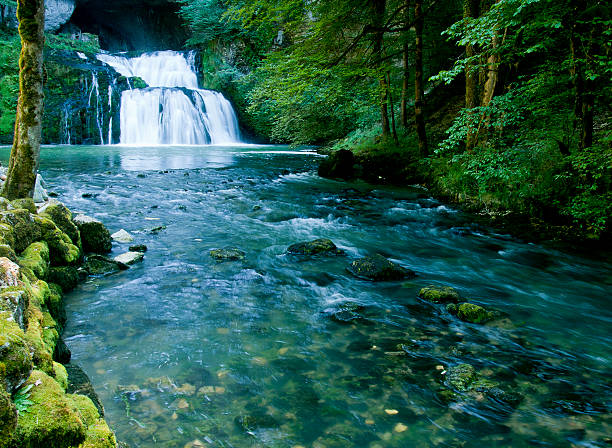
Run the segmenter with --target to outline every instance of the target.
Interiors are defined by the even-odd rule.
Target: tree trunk
[[[9,199],[24,198],[33,196],[39,161],[43,108],[43,58],[44,36],[44,15],[45,9],[43,0],[18,0],[17,15],[19,23],[19,32],[22,42],[22,48],[19,62],[20,68],[20,89],[16,119],[14,140],[9,162],[7,178],[2,194]]]
[[[375,69],[379,70],[380,102],[381,120],[383,135],[383,139],[389,138],[391,132],[390,127],[388,111],[388,91],[389,87],[386,80],[385,70],[383,71],[382,66],[384,43],[384,33],[383,29],[385,17],[386,4],[386,0],[372,0],[373,12],[373,25],[375,29],[373,48]]]
[[[423,70],[423,38],[424,18],[422,12],[422,0],[415,0],[415,32],[416,36],[415,41],[415,122],[418,139],[419,154],[424,157],[428,155],[428,150],[427,137],[425,125],[424,108],[424,93]]]
[[[479,79],[479,74],[477,69],[477,65],[474,61],[470,61],[466,64],[465,71],[466,82],[465,87],[465,108],[472,109],[478,106],[480,102],[478,93]],[[464,19],[478,17],[479,13],[479,0],[464,0],[463,7],[463,15]],[[466,139],[466,150],[470,151],[475,147],[477,140],[477,136],[474,129],[469,128]],[[466,57],[471,58],[476,55],[476,51],[472,44],[466,44]]]
[[[386,76],[387,82],[388,87],[389,85],[389,104],[391,115],[391,128],[394,141],[397,146],[399,143],[397,132],[395,116],[394,103],[392,92],[391,87],[390,89],[391,83],[391,79],[390,74],[391,73],[387,72]]]
[[[409,68],[409,46],[406,42],[403,47],[403,83],[402,87],[401,112],[401,124],[404,129],[408,129],[409,125],[408,121],[408,99],[410,71]]]

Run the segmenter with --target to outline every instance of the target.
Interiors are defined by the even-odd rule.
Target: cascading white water
[[[122,93],[120,114],[121,144],[186,144],[190,145],[209,144],[229,144],[241,142],[236,115],[229,101],[219,92],[199,89],[193,63],[193,55],[170,51],[144,54],[135,58],[101,54],[96,58],[112,67],[120,74],[127,77],[139,77],[147,83],[148,88],[128,90]]]

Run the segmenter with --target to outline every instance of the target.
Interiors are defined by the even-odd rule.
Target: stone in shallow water
[[[464,363],[448,368],[445,381],[446,385],[451,388],[460,392],[465,392],[469,390],[471,385],[477,378],[476,371],[472,365]]]
[[[495,313],[491,312],[480,306],[472,303],[465,302],[460,304],[448,304],[446,308],[449,312],[465,322],[476,323],[485,323],[495,318]]]
[[[73,220],[79,230],[84,251],[98,253],[109,253],[112,249],[112,240],[109,232],[102,222],[88,216],[80,214],[76,216]]]
[[[133,236],[123,229],[120,229],[120,230],[112,234],[111,237],[114,241],[121,243],[129,243],[134,241],[134,240]]]
[[[308,242],[302,242],[291,245],[287,250],[288,253],[296,255],[315,255],[319,254],[332,255],[343,255],[344,251],[340,250],[330,239],[321,238]]]
[[[147,252],[148,249],[146,245],[142,244],[138,245],[129,246],[129,250],[132,252],[140,252],[142,253]]]
[[[114,261],[120,263],[127,265],[131,265],[142,261],[144,257],[144,254],[140,252],[127,252],[114,258]]]
[[[249,415],[242,415],[235,418],[235,422],[238,426],[240,428],[245,431],[251,431],[260,428],[275,428],[279,426],[279,423],[271,416],[262,412],[261,413],[257,412]]]
[[[431,285],[421,289],[418,295],[421,299],[434,303],[456,303],[460,300],[460,296],[458,292],[453,288],[448,286],[435,286]]]
[[[359,278],[374,281],[391,281],[414,277],[416,274],[412,271],[392,262],[381,255],[377,254],[376,255],[359,259],[352,262],[347,268],[350,273]]]
[[[351,323],[351,322],[363,319],[364,317],[361,313],[365,308],[361,305],[357,303],[353,302],[345,302],[334,308],[328,308],[322,312],[327,315],[334,321],[340,323]]]
[[[117,261],[104,256],[95,254],[88,257],[85,264],[85,268],[89,275],[96,276],[111,274],[129,268],[126,264],[117,262]]]
[[[224,248],[222,249],[214,249],[209,252],[211,257],[218,261],[239,261],[244,260],[246,253],[236,248]]]

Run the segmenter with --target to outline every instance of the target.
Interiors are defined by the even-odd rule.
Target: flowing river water
[[[135,243],[148,245],[144,262],[113,276],[89,279],[66,297],[68,321],[64,336],[76,362],[88,373],[119,439],[134,447],[519,447],[608,447],[611,441],[611,263],[606,259],[574,254],[522,242],[475,223],[473,217],[431,199],[423,189],[340,183],[316,176],[317,155],[278,147],[164,147],[136,148],[114,147],[51,147],[43,149],[41,169],[48,186],[69,208],[100,218],[113,232],[123,228],[135,236]],[[430,284],[453,286],[471,301],[501,311],[506,317],[486,325],[467,324],[448,314],[444,307],[417,299],[419,289]],[[345,269],[351,260],[378,252],[419,274],[411,281],[374,283],[354,278]],[[444,374],[463,363],[471,364],[480,378],[504,392],[498,396],[475,392],[450,394]],[[285,254],[290,243],[330,237],[347,256],[300,258]],[[219,263],[209,256],[210,249],[235,246],[247,253],[243,261]],[[347,302],[360,304],[360,318],[345,323],[332,320],[329,314]],[[127,250],[125,245],[114,243],[113,256]]]

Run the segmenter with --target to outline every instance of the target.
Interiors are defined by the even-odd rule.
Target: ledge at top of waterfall
[[[172,51],[160,51],[131,58],[106,54],[100,54],[96,57],[127,78],[138,77],[145,81],[149,87],[144,89],[133,89],[122,92],[120,115],[121,127],[121,144],[140,145],[202,145],[206,144],[221,145],[240,143],[240,137],[236,115],[230,103],[221,93],[199,88],[195,71],[193,53],[183,53]]]

